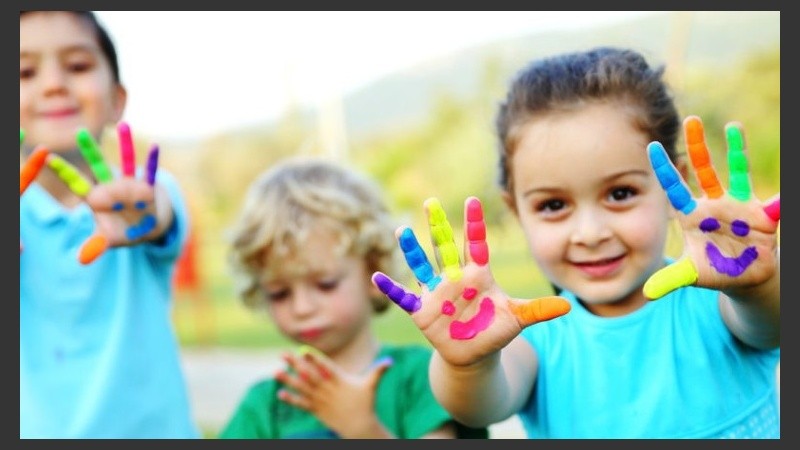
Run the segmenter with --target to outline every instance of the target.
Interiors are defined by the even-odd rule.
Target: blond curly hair
[[[332,231],[337,238],[339,254],[363,258],[370,273],[379,271],[398,278],[401,259],[394,233],[397,226],[376,182],[354,169],[324,158],[295,156],[282,160],[258,177],[248,189],[242,210],[229,232],[230,249],[228,260],[233,271],[237,294],[251,309],[262,309],[265,305],[260,281],[275,263],[301,250],[311,232],[319,232],[320,227]],[[390,301],[382,295],[371,299],[374,312],[381,313],[388,308]]]

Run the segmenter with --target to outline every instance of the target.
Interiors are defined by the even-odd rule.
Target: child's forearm
[[[745,343],[754,347],[764,349],[780,347],[780,251],[779,247],[776,251],[776,266],[774,275],[766,281],[758,285],[746,288],[740,288],[723,292],[730,298],[723,299],[722,308],[723,318],[733,334]]]
[[[433,392],[440,404],[452,414],[455,419],[469,426],[482,427],[502,421],[514,414],[522,405],[524,395],[514,395],[515,388],[514,377],[508,374],[504,364],[509,357],[509,347],[475,364],[467,366],[454,366],[443,360],[435,351],[430,362],[429,375]],[[529,370],[526,379],[534,379]],[[521,370],[515,370],[517,374]]]

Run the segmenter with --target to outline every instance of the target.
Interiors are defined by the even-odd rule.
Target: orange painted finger
[[[86,265],[92,262],[103,253],[108,247],[108,241],[104,235],[96,234],[87,239],[81,247],[78,259],[80,263]]]
[[[508,303],[512,312],[520,321],[525,326],[556,318],[566,314],[571,310],[571,306],[567,300],[561,297],[555,296],[549,296],[531,300],[523,303]]]
[[[684,121],[684,131],[687,148],[690,159],[695,171],[696,178],[701,188],[709,198],[718,198],[724,195],[724,191],[713,167],[708,149],[705,141],[703,125],[699,117],[695,116],[689,116]]]
[[[44,146],[38,146],[25,162],[20,171],[20,196],[35,179],[45,164],[49,152]]]

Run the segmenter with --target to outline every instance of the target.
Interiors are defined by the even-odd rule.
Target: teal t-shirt
[[[178,343],[172,325],[172,274],[189,226],[187,211],[177,181],[169,172],[158,170],[157,180],[169,193],[175,214],[173,225],[159,242],[109,249],[91,264],[83,265],[78,262],[79,247],[96,229],[91,209],[84,203],[72,209],[65,208],[36,183],[32,184],[20,198],[20,238],[24,246],[20,256],[20,438],[200,438],[192,417],[187,386],[180,363]]]
[[[729,332],[722,320],[718,304],[718,291],[686,286],[647,304],[633,313],[618,317],[600,317],[592,314],[568,291],[559,293],[570,301],[573,309],[564,316],[526,328],[521,335],[535,348],[539,362],[539,371],[532,396],[519,414],[529,438],[780,438],[780,425],[776,384],[776,367],[780,357],[780,349],[763,351],[744,345]]]
[[[383,346],[377,358],[392,357],[393,363],[380,378],[376,396],[376,412],[383,425],[399,438],[415,439],[437,429],[452,419],[434,398],[428,379],[428,367],[431,351],[424,346],[404,346]],[[277,394],[283,385],[271,378],[257,383],[248,390],[219,437],[225,439],[322,439],[339,437],[312,414],[279,400]],[[459,438],[488,438],[488,428],[474,429],[456,423]]]

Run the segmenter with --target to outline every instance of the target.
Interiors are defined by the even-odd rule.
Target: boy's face
[[[573,111],[551,113],[530,123],[523,129],[512,160],[512,172],[515,182],[514,195],[520,222],[532,253],[539,267],[552,282],[576,294],[598,315],[614,315],[635,309],[647,301],[642,294],[643,282],[662,264],[671,210],[666,196],[652,171],[647,154],[648,136],[633,126],[634,112],[612,104],[591,104]]]
[[[30,147],[44,143],[52,152],[76,148],[75,135],[78,128],[85,127],[98,138],[104,127],[120,120],[125,106],[126,96],[124,88],[115,82],[109,62],[101,50],[91,27],[76,15],[66,11],[26,13],[20,17],[20,127],[25,130],[25,142]]]
[[[298,253],[271,263],[270,276],[261,283],[269,313],[277,326],[286,337],[300,344],[307,344],[331,356],[345,350],[355,342],[360,342],[370,331],[370,322],[373,312],[370,297],[375,294],[364,259],[352,256],[339,255],[334,250],[338,242],[330,231],[319,230],[309,236]]]

